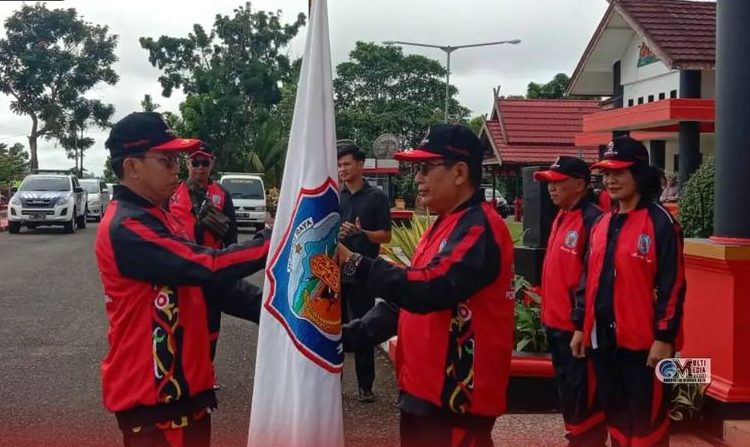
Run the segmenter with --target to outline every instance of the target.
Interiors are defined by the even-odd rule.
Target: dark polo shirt
[[[341,191],[340,197],[341,215],[342,222],[355,223],[358,216],[362,229],[368,231],[391,230],[390,206],[386,194],[378,188],[370,186],[366,181],[362,188],[353,194],[344,186]],[[371,258],[377,257],[379,253],[379,244],[371,243],[364,233],[357,233],[350,236],[343,241],[344,245],[351,250]]]

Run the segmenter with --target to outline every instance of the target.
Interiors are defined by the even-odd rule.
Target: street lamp
[[[521,39],[516,39],[512,40],[508,40],[492,42],[454,46],[444,46],[418,43],[401,41],[384,41],[383,44],[388,45],[405,45],[416,46],[440,49],[445,52],[447,56],[446,71],[446,83],[445,106],[445,122],[448,122],[449,95],[450,95],[449,87],[450,73],[450,63],[451,53],[459,49],[472,47],[489,46],[504,44],[510,44],[515,45],[521,43]]]

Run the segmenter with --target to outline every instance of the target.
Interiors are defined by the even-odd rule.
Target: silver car
[[[105,182],[98,179],[81,179],[80,182],[81,186],[88,192],[88,197],[86,209],[86,214],[87,218],[92,219],[97,222],[101,221],[105,210],[111,199],[111,193]]]

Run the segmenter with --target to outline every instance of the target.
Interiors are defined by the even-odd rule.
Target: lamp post
[[[455,51],[463,48],[509,44],[515,45],[521,43],[521,39],[515,39],[513,40],[507,40],[474,44],[453,46],[448,45],[446,46],[418,43],[401,41],[384,41],[383,43],[387,45],[406,45],[424,47],[440,49],[445,52],[447,57],[446,68],[446,83],[445,106],[444,117],[446,122],[448,122],[449,113],[449,105],[450,93],[449,86],[451,53]]]

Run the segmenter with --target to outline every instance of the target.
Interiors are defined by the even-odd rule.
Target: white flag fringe
[[[261,314],[248,442],[249,447],[340,447],[344,444],[340,377],[343,360],[341,348],[341,306],[334,292],[338,287],[338,270],[329,257],[335,251],[340,220],[338,197],[332,74],[326,0],[313,0],[283,178],[266,271],[263,308]]]

